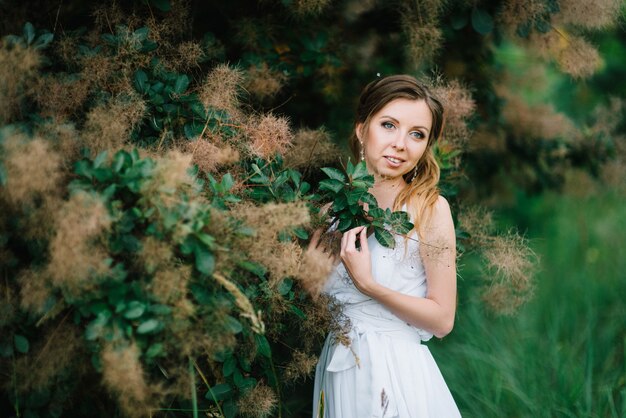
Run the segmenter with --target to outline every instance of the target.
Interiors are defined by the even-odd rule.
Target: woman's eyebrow
[[[387,115],[383,115],[380,117],[381,119],[386,118],[390,119],[394,122],[398,124],[399,124],[399,121],[395,118],[391,116]],[[415,125],[410,129],[423,129],[428,132],[430,131],[429,129],[423,126],[419,125]]]

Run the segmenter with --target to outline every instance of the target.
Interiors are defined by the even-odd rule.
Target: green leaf
[[[519,37],[525,38],[528,38],[531,32],[532,26],[532,21],[528,21],[526,22],[521,23],[517,26],[516,33]]]
[[[125,162],[127,161],[127,153],[124,151],[118,151],[114,157],[114,162],[113,160],[112,168],[114,172],[119,173],[123,167]]]
[[[26,337],[23,336],[15,333],[14,338],[14,344],[17,351],[24,354],[28,353],[29,349],[29,343]]]
[[[138,301],[131,301],[128,305],[128,306],[125,313],[124,312],[124,317],[127,319],[136,319],[142,316],[143,314],[146,310],[146,305]]]
[[[235,182],[233,177],[230,173],[226,173],[222,178],[221,183],[223,192],[229,191],[233,186]]]
[[[54,35],[48,32],[43,34],[38,37],[37,38],[33,46],[33,48],[38,50],[46,48],[52,41],[54,39]]]
[[[224,417],[227,418],[235,418],[237,415],[238,410],[237,405],[232,399],[230,399],[223,403],[223,409]]]
[[[140,324],[135,331],[139,334],[145,334],[150,333],[155,331],[160,327],[161,323],[161,322],[156,319],[148,319]]]
[[[265,267],[257,263],[246,260],[242,260],[237,263],[239,267],[240,267],[254,274],[260,278],[264,277],[267,271]]]
[[[201,245],[196,245],[194,249],[195,261],[195,265],[197,270],[201,273],[208,275],[212,274],[215,264],[215,260],[214,256],[205,246]]]
[[[369,192],[365,192],[360,198],[361,202],[366,203],[369,205],[370,210],[375,207],[377,207],[377,201],[375,197],[370,193]],[[368,212],[369,215],[372,216],[371,213]]]
[[[352,225],[352,218],[351,218],[347,217],[349,218],[344,218],[340,219],[340,221],[337,228],[338,228],[339,231],[344,232],[350,229]]]
[[[202,132],[204,128],[204,125],[200,124],[192,123],[186,123],[183,128],[186,138],[192,140],[197,138]]]
[[[306,240],[309,236],[308,232],[303,228],[302,227],[298,227],[293,230],[294,233],[298,238]]]
[[[211,400],[223,400],[229,397],[232,393],[232,389],[230,385],[226,383],[221,383],[223,384],[218,384],[214,386],[205,394],[205,398]]]
[[[94,160],[93,167],[95,168],[99,168],[106,160],[108,153],[109,152],[105,150],[98,154]]]
[[[471,18],[472,26],[476,32],[480,33],[481,35],[485,35],[489,33],[493,30],[494,24],[493,19],[490,14],[486,11],[480,8],[474,8],[472,11]]]
[[[346,182],[347,180],[346,176],[344,174],[341,170],[335,168],[329,167],[325,167],[320,169],[331,179],[333,179],[338,180],[342,182]]]
[[[224,319],[225,323],[226,329],[230,331],[231,333],[236,334],[240,333],[243,329],[243,327],[241,323],[235,318],[229,315],[226,315]]]
[[[257,347],[257,352],[262,355],[269,358],[271,357],[271,349],[269,343],[267,339],[264,335],[256,334],[255,335],[255,340]]]
[[[369,187],[367,183],[365,181],[361,180],[355,180],[350,184],[356,189],[366,191]]]
[[[24,26],[23,31],[23,35],[27,45],[31,45],[35,37],[35,29],[31,22],[27,22]]]
[[[224,377],[227,377],[234,373],[235,370],[237,365],[236,362],[236,358],[233,356],[228,356],[223,364],[223,373]]]
[[[144,26],[135,30],[133,34],[136,40],[140,42],[142,42],[147,39],[149,32],[149,28]]]
[[[215,244],[215,238],[212,236],[208,234],[204,233],[198,233],[197,232],[196,237],[209,248],[213,248]]]
[[[319,190],[327,190],[331,191],[335,193],[338,193],[345,185],[344,183],[338,180],[334,179],[326,179],[319,182]]]
[[[237,386],[241,391],[245,392],[251,389],[256,385],[257,381],[255,378],[251,377],[241,377],[243,378],[237,380],[236,384]]]
[[[144,71],[140,70],[139,69],[136,73],[135,71],[134,80],[135,86],[138,91],[145,94],[148,90],[148,76]]]
[[[467,25],[468,21],[468,17],[467,14],[463,13],[456,13],[451,16],[451,25],[454,30],[459,30],[463,28]]]
[[[174,92],[175,92],[180,95],[180,94],[184,93],[189,85],[190,81],[188,76],[184,74],[178,76],[175,83],[174,88]]]
[[[164,353],[164,345],[161,343],[155,343],[150,346],[146,352],[146,357],[149,358],[153,358],[159,356]]]
[[[279,294],[284,296],[285,295],[290,291],[293,285],[293,280],[286,278],[279,285],[277,289]]]
[[[351,190],[347,195],[347,201],[349,205],[357,205],[360,199],[365,193],[365,191],[361,190]]]
[[[106,33],[101,35],[101,39],[103,40],[110,45],[115,46],[116,46],[118,42],[118,38],[114,35],[109,33]]]
[[[295,314],[302,319],[307,319],[307,316],[301,309],[294,305],[290,305],[290,310]]]
[[[157,315],[167,315],[171,314],[172,310],[171,306],[160,304],[153,304],[155,305],[151,305],[148,307],[148,311]]]
[[[384,217],[384,210],[378,207],[379,206],[373,207],[369,206],[371,207],[368,210],[368,216],[370,216],[376,219]]]
[[[91,180],[93,176],[91,162],[87,160],[80,160],[75,163],[74,167],[74,171],[77,175],[85,177]]]
[[[351,160],[348,160],[346,168],[346,173],[350,179],[351,177],[352,179],[355,169],[355,167]]]
[[[376,240],[382,245],[387,248],[395,248],[395,240],[393,236],[390,232],[383,228],[374,228],[374,232]]]
[[[368,173],[365,161],[362,161],[357,164],[353,173],[352,178],[353,180],[362,179],[367,176],[370,174]]]
[[[334,212],[339,212],[346,208],[348,204],[347,198],[345,194],[341,194],[336,197],[333,204],[332,208]]]

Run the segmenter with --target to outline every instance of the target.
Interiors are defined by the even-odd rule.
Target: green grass
[[[460,299],[455,331],[443,341],[429,344],[464,417],[626,417],[626,213],[625,198],[606,192],[587,199],[550,195],[524,201],[515,217],[528,226],[528,236],[534,249],[541,258],[534,296],[514,317],[499,317],[489,312],[477,300],[478,260],[468,258],[460,271],[459,291]]]

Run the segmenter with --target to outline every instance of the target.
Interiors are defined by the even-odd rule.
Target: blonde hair
[[[424,100],[432,115],[432,124],[426,150],[414,169],[407,173],[403,177],[408,186],[399,193],[394,202],[393,211],[400,210],[405,203],[415,225],[409,236],[415,231],[421,239],[425,228],[429,221],[434,206],[439,196],[438,184],[440,176],[440,170],[433,152],[433,145],[440,138],[444,125],[444,109],[442,104],[430,91],[428,87],[410,75],[395,75],[378,79],[368,84],[361,93],[356,112],[355,124],[362,124],[364,130],[367,130],[371,117],[393,100],[401,98],[412,100]],[[354,130],[349,142],[350,148],[355,159],[359,160],[360,150],[360,142]]]

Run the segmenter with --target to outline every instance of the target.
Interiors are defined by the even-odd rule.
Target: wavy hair
[[[425,226],[429,221],[434,206],[439,196],[438,184],[440,176],[440,169],[436,161],[433,151],[433,144],[440,138],[444,125],[444,109],[442,104],[431,92],[426,85],[409,75],[394,75],[375,80],[368,84],[361,93],[356,110],[355,129],[357,124],[363,124],[363,130],[367,131],[371,118],[385,106],[395,99],[424,100],[432,115],[432,124],[426,150],[414,169],[402,176],[408,185],[396,198],[393,207],[393,211],[400,210],[405,203],[412,218],[415,226],[409,235],[414,231],[422,238]],[[353,156],[358,162],[360,153],[360,143],[354,128],[349,144]],[[415,179],[411,181],[415,172]]]

